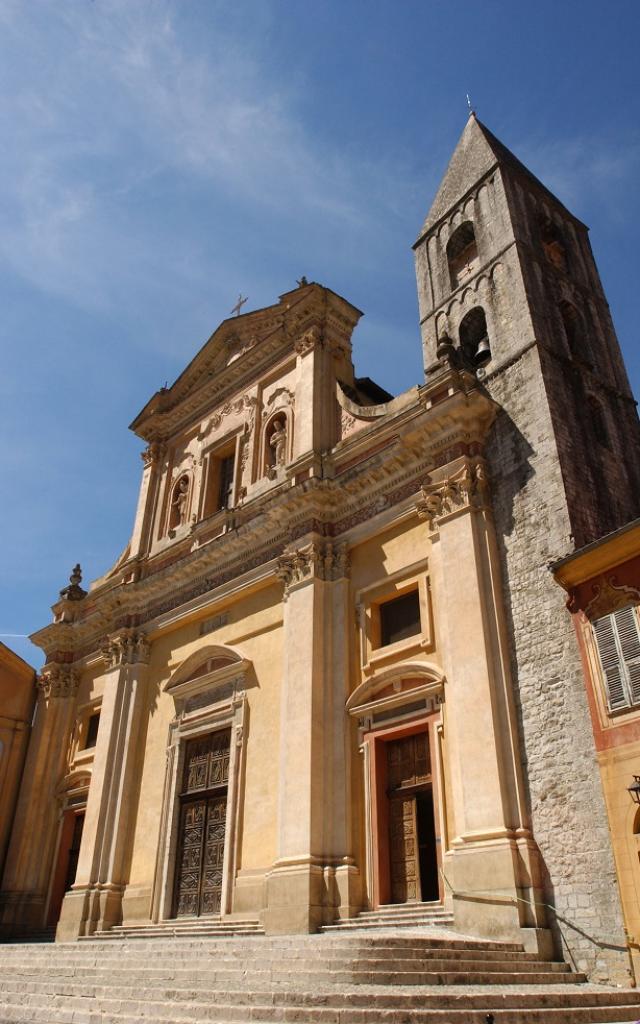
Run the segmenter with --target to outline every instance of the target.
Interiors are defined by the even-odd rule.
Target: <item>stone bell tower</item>
[[[494,514],[505,588],[512,667],[533,833],[547,870],[547,902],[584,932],[567,932],[576,959],[603,977],[621,977],[621,955],[601,944],[620,945],[624,937],[607,824],[574,630],[547,565],[553,560],[608,533],[640,514],[640,431],[634,401],[589,242],[587,229],[471,114],[414,247],[426,379],[446,361],[473,369],[500,408],[487,445]]]

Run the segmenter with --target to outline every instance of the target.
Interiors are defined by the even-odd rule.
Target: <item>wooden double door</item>
[[[437,843],[428,734],[423,732],[386,743],[389,841],[390,895],[392,903],[436,901],[440,898]]]
[[[174,916],[196,916],[220,913],[221,908],[226,830],[230,745],[230,730],[223,730],[187,741],[180,798],[180,813],[174,896]]]

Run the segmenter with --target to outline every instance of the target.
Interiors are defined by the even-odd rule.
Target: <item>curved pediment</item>
[[[420,662],[410,662],[394,666],[367,679],[355,689],[346,702],[346,709],[353,714],[360,713],[364,707],[379,701],[393,701],[404,699],[404,695],[413,696],[436,693],[444,688],[445,678],[441,669],[432,663]]]
[[[237,649],[221,645],[207,645],[186,658],[173,672],[163,689],[177,699],[186,699],[205,690],[213,690],[234,680],[243,681],[252,663]]]

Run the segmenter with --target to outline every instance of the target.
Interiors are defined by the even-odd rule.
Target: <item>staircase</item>
[[[79,941],[83,942],[101,940],[164,938],[168,940],[175,938],[209,938],[227,936],[235,937],[265,934],[257,920],[222,921],[211,918],[193,918],[191,919],[174,919],[156,924],[147,924],[136,926],[114,926],[108,930],[95,932],[93,935],[81,937]]]
[[[360,913],[354,918],[344,919],[331,925],[324,926],[322,932],[328,932],[339,930],[343,932],[384,928],[431,927],[437,926],[444,927],[453,927],[453,913],[444,910],[442,903],[437,903],[412,903],[383,905],[374,911],[365,911]]]
[[[336,1024],[607,1024],[636,1021],[640,1016],[640,993],[591,985],[562,963],[545,963],[515,943],[472,940],[436,928],[403,934],[335,931],[320,935],[287,937],[245,936],[125,938],[50,945],[6,945],[0,948],[0,1022],[55,1024],[199,1024],[221,1022]]]

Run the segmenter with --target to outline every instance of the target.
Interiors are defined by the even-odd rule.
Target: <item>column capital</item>
[[[157,465],[164,454],[166,446],[161,442],[155,441],[148,444],[147,448],[141,452],[141,458],[144,464],[145,468],[150,466],[152,467]]]
[[[286,600],[291,588],[295,585],[315,578],[324,581],[334,581],[349,576],[349,549],[345,542],[335,544],[331,541],[313,541],[297,548],[287,547],[278,559],[276,574],[284,583],[284,596]]]
[[[465,458],[464,463],[453,473],[438,481],[429,476],[421,486],[421,496],[415,504],[419,518],[426,521],[430,529],[436,531],[443,522],[465,510],[484,507],[488,500],[488,483],[485,462],[479,458]]]
[[[79,683],[79,675],[76,669],[71,665],[52,662],[45,665],[37,677],[37,686],[46,699],[74,697],[77,691]]]
[[[101,654],[108,669],[139,663],[148,664],[150,653],[150,646],[144,632],[131,629],[127,629],[106,639],[101,646]]]

